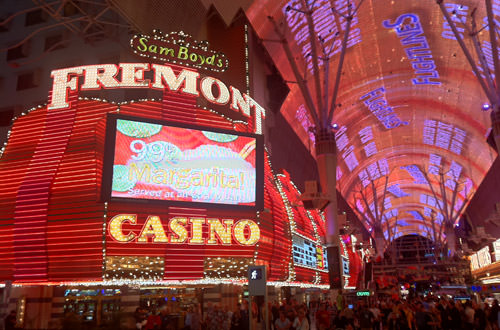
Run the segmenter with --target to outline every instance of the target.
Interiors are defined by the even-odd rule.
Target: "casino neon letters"
[[[78,91],[81,76],[83,80],[79,90],[98,90],[102,88],[149,88],[161,90],[166,89],[197,97],[201,95],[209,102],[220,105],[228,104],[232,110],[241,112],[245,117],[251,117],[252,109],[255,122],[255,133],[262,134],[262,121],[265,117],[265,109],[249,96],[232,86],[227,87],[222,81],[213,77],[205,77],[199,79],[200,75],[196,70],[182,69],[177,75],[170,65],[166,65],[143,63],[120,63],[119,65],[109,64],[88,65],[55,70],[51,72],[53,83],[51,101],[48,106],[49,110],[69,108],[68,91]],[[144,73],[152,70],[152,80],[144,78]],[[121,80],[117,77],[121,71]],[[217,91],[214,96],[213,88]]]
[[[167,223],[163,223],[158,215],[149,215],[142,227],[137,223],[137,215],[133,214],[118,214],[111,219],[108,225],[108,231],[112,238],[118,242],[127,243],[135,241],[138,243],[149,243],[192,244],[221,245],[232,245],[233,240],[244,246],[254,246],[260,239],[260,231],[259,227],[253,220],[243,219],[236,221],[233,219],[226,219],[195,217],[173,217]],[[128,228],[133,227],[132,229],[123,229],[124,225]],[[207,232],[206,238],[202,233]],[[202,229],[208,226],[208,230]],[[140,227],[140,231],[136,230]]]

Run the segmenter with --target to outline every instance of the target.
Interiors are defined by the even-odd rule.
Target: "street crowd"
[[[373,300],[361,300],[341,307],[328,301],[313,301],[308,304],[298,302],[292,298],[283,301],[280,305],[277,301],[268,305],[268,329],[283,330],[314,330],[347,329],[376,330],[432,330],[436,329],[453,330],[500,330],[498,316],[500,309],[498,302],[494,300],[491,305],[483,303],[456,301],[444,298],[438,299],[415,298],[410,300],[389,299]],[[245,300],[233,309],[216,305],[208,304],[202,315],[199,306],[190,306],[182,322],[172,319],[166,308],[161,309],[159,313],[153,312],[148,314],[143,310],[138,309],[135,315],[136,328],[150,330],[206,330],[247,330],[251,327],[257,330],[264,329],[265,311],[262,304],[260,309],[254,301],[252,305],[252,313],[249,313],[249,305]],[[183,323],[183,327],[178,326]]]

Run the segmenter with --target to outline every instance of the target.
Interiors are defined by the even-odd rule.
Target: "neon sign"
[[[80,77],[83,77],[83,83],[80,87],[81,91],[90,90],[128,88],[146,88],[161,90],[166,89],[197,97],[201,95],[208,101],[214,104],[221,105],[229,104],[230,109],[240,112],[247,117],[251,117],[251,110],[255,121],[255,133],[262,134],[262,121],[265,117],[265,109],[249,96],[232,86],[227,87],[223,82],[215,78],[207,76],[201,79],[198,72],[184,68],[177,75],[171,66],[166,65],[143,63],[120,63],[119,65],[109,64],[88,65],[54,70],[50,73],[53,80],[53,85],[51,93],[51,101],[48,106],[48,110],[63,109],[70,107],[68,97],[69,91],[78,91]],[[144,79],[144,73],[152,71],[153,79]],[[121,82],[117,77],[121,71]],[[215,96],[213,90],[218,91]]]
[[[208,49],[208,41],[196,41],[190,36],[182,32],[174,32],[163,35],[160,31],[154,30],[154,36],[136,35],[130,40],[130,44],[134,52],[139,55],[178,64],[214,71],[225,71],[228,67],[228,61],[226,57],[223,53],[213,51]]]
[[[225,219],[197,217],[174,217],[170,219],[166,225],[168,232],[166,232],[165,227],[159,216],[149,215],[139,232],[134,229],[125,230],[123,226],[132,227],[138,226],[137,215],[133,214],[118,214],[109,221],[108,227],[108,231],[111,237],[118,242],[127,243],[134,241],[138,243],[158,243],[181,244],[198,245],[202,244],[211,245],[232,245],[235,240],[239,245],[250,246],[254,246],[260,239],[260,231],[259,227],[253,220],[243,219],[236,221],[233,219]],[[202,228],[208,226],[208,230]],[[207,233],[205,238],[203,233]]]
[[[414,14],[403,14],[397,18],[395,22],[391,24],[389,20],[387,20],[382,23],[385,28],[394,28],[398,37],[403,39],[399,40],[403,46],[412,46],[404,48],[409,60],[410,58],[412,67],[416,76],[411,82],[415,85],[427,84],[430,85],[441,85],[441,82],[432,80],[430,79],[438,79],[439,77],[433,57],[430,49],[421,24],[420,23],[419,16]],[[410,19],[409,23],[406,19]]]

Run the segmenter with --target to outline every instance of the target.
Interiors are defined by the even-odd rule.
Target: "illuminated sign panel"
[[[315,268],[317,267],[323,269],[319,265],[323,266],[323,261],[318,259],[318,257],[322,258],[322,255],[318,255],[317,248],[316,244],[311,241],[301,237],[297,235],[293,235],[293,259],[295,264]]]
[[[151,243],[187,244],[194,245],[206,244],[207,245],[232,245],[234,241],[241,245],[248,246],[255,245],[260,239],[260,231],[259,227],[253,220],[245,219],[240,220],[197,217],[173,217],[167,222],[163,223],[161,217],[154,215],[149,215],[143,225],[138,224],[137,214],[118,214],[109,221],[108,227],[108,231],[111,237],[116,241],[122,243],[136,242],[145,244]]]
[[[492,263],[490,251],[489,246],[486,246],[478,251],[477,254],[478,258],[478,262],[479,268],[481,268],[491,264]]]
[[[110,116],[108,124],[107,154],[114,158],[107,161],[104,189],[104,197],[134,200],[153,200],[167,202],[174,206],[188,203],[192,206],[203,207],[222,205],[254,210],[262,208],[263,170],[263,145],[261,137],[252,134],[184,126],[121,116]]]
[[[204,41],[196,41],[190,36],[182,32],[174,32],[163,35],[160,31],[154,31],[154,36],[136,35],[131,39],[130,44],[134,52],[139,55],[174,63],[215,71],[225,71],[228,67],[228,61],[226,57],[223,53],[213,51],[208,49],[208,42]]]
[[[495,262],[499,262],[500,260],[500,239],[497,239],[497,240],[493,242],[493,250],[495,258]]]
[[[109,64],[89,65],[52,70],[51,75],[53,82],[49,110],[65,109],[70,108],[69,93],[78,91],[127,88],[145,88],[175,91],[190,97],[197,97],[201,95],[207,101],[215,105],[228,105],[234,111],[241,112],[243,116],[255,118],[254,133],[262,134],[262,121],[265,117],[265,109],[249,96],[232,86],[228,86],[223,82],[213,77],[207,76],[200,78],[200,74],[192,69],[183,69],[177,74],[172,66],[166,65],[143,63],[120,63],[119,65]],[[145,73],[151,74],[153,79],[145,79]],[[82,79],[84,84],[79,85]]]

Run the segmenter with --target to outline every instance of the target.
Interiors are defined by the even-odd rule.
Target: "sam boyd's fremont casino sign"
[[[54,70],[50,73],[53,80],[51,103],[47,106],[49,110],[70,108],[69,91],[85,91],[105,89],[132,88],[154,89],[161,90],[166,89],[188,95],[205,98],[209,102],[219,105],[228,105],[233,110],[241,113],[248,118],[254,117],[254,133],[261,134],[262,121],[265,117],[265,109],[249,96],[232,86],[228,86],[223,82],[215,77],[207,76],[200,77],[200,73],[194,69],[182,68],[177,74],[171,65],[150,63],[121,63],[117,64],[107,64],[87,65]],[[223,68],[227,67],[227,61],[224,56],[219,53],[212,53],[201,47],[190,48],[182,45],[174,45],[178,48],[159,45],[160,40],[143,36],[134,38],[131,43],[136,53],[140,52],[143,55],[187,65],[189,62],[193,62],[191,66],[203,68],[219,67]],[[152,79],[145,79],[145,72],[152,75]]]

